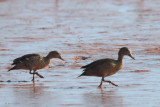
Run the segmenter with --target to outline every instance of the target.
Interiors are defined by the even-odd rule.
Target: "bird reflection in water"
[[[105,91],[103,89],[99,89],[99,90],[98,94],[96,90],[96,92],[85,93],[84,96],[84,101],[85,105],[87,105],[89,107],[94,107],[98,106],[105,107],[123,107],[123,100],[121,95],[118,95],[118,93],[117,89]]]

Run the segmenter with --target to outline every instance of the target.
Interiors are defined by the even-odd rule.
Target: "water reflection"
[[[96,92],[88,93],[84,94],[84,99],[85,105],[87,105],[89,107],[94,107],[98,106],[107,107],[122,107],[123,105],[123,103],[122,96],[118,95],[117,89],[114,89],[110,91],[104,91],[103,89],[99,89],[99,93],[98,94],[96,90]]]
[[[29,84],[17,85],[14,87],[13,88],[13,96],[14,96],[11,102],[13,101],[16,104],[25,105],[23,104],[32,105],[36,107],[49,106],[47,103],[43,103],[42,105],[42,102],[48,102],[48,98],[49,99],[52,99],[52,97],[50,93],[51,92],[46,91],[46,88],[49,88],[45,86],[41,83],[37,84],[38,83],[33,82],[33,84]],[[49,100],[50,101],[52,100]]]

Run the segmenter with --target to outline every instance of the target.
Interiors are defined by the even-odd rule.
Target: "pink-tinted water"
[[[159,80],[160,75],[159,71],[160,65],[160,21],[159,0],[80,0],[0,0],[0,82],[0,95],[0,107],[63,107],[159,107],[160,103],[160,78]],[[82,73],[80,67],[95,60],[108,57],[116,59],[118,50],[125,45],[130,48],[136,60],[132,60],[129,56],[124,58],[124,68],[114,75],[106,78],[113,81],[121,87],[115,87],[104,82],[102,89],[97,88],[100,82],[101,78],[95,77],[84,77],[78,78],[76,77]],[[45,56],[48,52],[53,50],[60,51],[66,62],[61,61],[57,59],[53,59],[48,67],[38,71],[46,78],[42,79],[37,77],[35,83],[31,83],[32,76],[26,70],[20,70],[8,72],[7,71],[13,59],[25,54],[32,53],[39,53]],[[82,56],[90,58],[81,61]],[[12,82],[7,82],[9,80]]]

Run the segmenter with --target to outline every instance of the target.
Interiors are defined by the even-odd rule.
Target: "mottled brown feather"
[[[39,69],[41,69],[45,67],[49,64],[50,60],[50,59],[54,58],[58,58],[62,60],[63,60],[61,57],[60,53],[59,53],[56,51],[51,51],[51,53],[50,51],[46,57],[44,57],[38,54],[27,54],[13,60],[12,66],[13,65],[15,66],[8,70],[8,71],[12,70],[16,70],[20,69],[29,70],[30,72],[30,74],[36,74],[40,77],[42,77],[40,78],[44,77],[36,72],[35,71]],[[32,69],[34,72],[34,73],[31,73]],[[33,75],[33,80],[34,80],[34,76]]]
[[[35,55],[35,57],[40,55],[38,54],[27,54],[25,55],[24,55],[13,60],[13,61],[12,65],[19,64],[17,63],[21,63],[27,58],[34,57]]]
[[[134,59],[135,58],[131,55],[131,51],[126,47],[124,47],[120,49],[118,53],[118,58],[117,60],[111,59],[108,58],[104,59],[97,60],[87,65],[80,67],[85,69],[84,70],[84,72],[79,76],[93,76],[104,77],[112,75],[119,71],[123,66],[123,58],[126,54],[127,55]]]
[[[105,77],[111,75],[115,73],[123,66],[123,62],[122,61],[119,65],[118,62],[118,60],[108,59],[100,59],[102,60],[98,60],[91,63],[86,66],[85,65],[84,73],[80,76],[92,76]]]

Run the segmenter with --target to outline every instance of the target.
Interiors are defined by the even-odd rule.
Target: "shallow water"
[[[108,107],[159,107],[160,101],[160,94],[159,79],[160,75],[159,71],[160,63],[160,24],[159,0],[135,0],[133,1],[127,0],[66,0],[15,0],[0,0],[0,60],[0,82],[0,95],[0,107],[29,107],[48,107],[52,106],[91,107],[103,106]],[[113,81],[121,87],[115,87],[105,82],[102,89],[98,88],[101,78],[95,77],[76,77],[82,73],[80,67],[95,60],[108,57],[116,59],[118,50],[125,45],[130,48],[136,60],[132,60],[130,57],[125,57],[123,69],[114,75],[106,78]],[[20,70],[8,72],[7,71],[13,59],[28,53],[39,53],[45,56],[48,52],[54,50],[60,51],[66,62],[57,59],[53,59],[48,67],[38,71],[46,78],[42,79],[37,77],[35,83],[31,83],[32,76],[25,70]],[[90,57],[85,60],[81,60],[81,56]],[[11,83],[6,81],[11,80]]]

